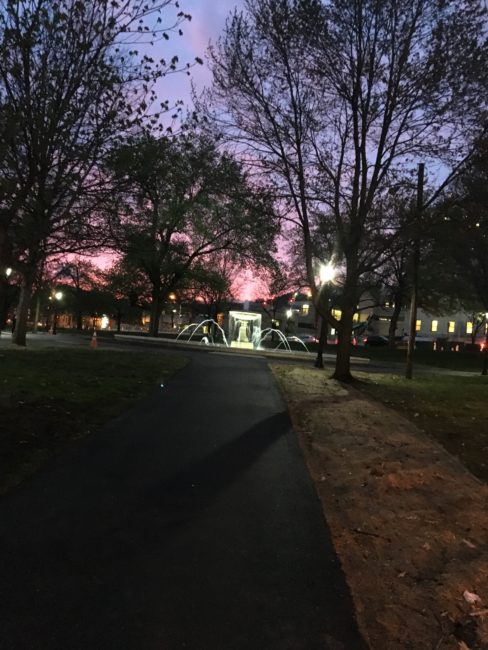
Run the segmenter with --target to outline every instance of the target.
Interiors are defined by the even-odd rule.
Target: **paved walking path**
[[[17,490],[0,500],[0,650],[362,650],[364,646],[356,629],[350,596],[331,544],[319,503],[307,474],[283,403],[264,360],[194,353],[188,366],[165,386],[88,441],[75,447]]]

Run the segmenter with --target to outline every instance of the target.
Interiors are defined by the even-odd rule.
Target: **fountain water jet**
[[[287,341],[290,341],[300,343],[305,349],[307,353],[310,352],[304,341],[302,341],[299,337],[295,336],[294,336],[287,338]]]
[[[274,333],[277,333],[280,339],[280,342],[276,348],[273,348],[276,350],[283,345],[287,351],[291,352],[291,347],[290,347],[285,335],[279,330],[275,328],[269,328],[263,329],[257,342],[257,346],[258,348],[266,338]]]
[[[218,329],[222,335],[223,340],[226,347],[229,347],[229,345],[224,331],[220,325],[213,319],[207,319],[199,323],[191,323],[184,328],[177,336],[175,340],[177,341],[184,333],[193,328],[188,340],[189,343],[198,329],[202,328],[209,323],[215,325]],[[206,344],[210,344],[210,338],[206,335],[207,340]],[[211,344],[214,345],[219,345],[212,341]]]

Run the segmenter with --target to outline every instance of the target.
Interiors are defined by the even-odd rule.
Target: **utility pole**
[[[423,208],[424,167],[424,163],[419,163],[418,168],[417,193],[417,201],[415,218],[414,223],[414,244],[412,274],[411,300],[410,307],[410,323],[406,365],[405,375],[407,379],[412,379],[413,373],[413,359],[415,346],[416,336],[417,306],[418,300],[418,282],[420,258],[420,234],[421,216]]]

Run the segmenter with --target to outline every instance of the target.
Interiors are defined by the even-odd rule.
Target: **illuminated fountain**
[[[263,349],[262,343],[276,335],[278,339],[278,344],[273,350],[282,349],[287,352],[292,352],[289,341],[296,342],[302,345],[306,352],[310,352],[302,340],[294,336],[288,339],[282,331],[271,327],[261,330],[262,314],[242,311],[229,311],[228,338],[221,326],[214,319],[207,319],[199,323],[191,323],[182,329],[176,337],[176,341],[185,336],[184,341],[189,343],[200,330],[203,335],[200,341],[203,345],[222,346],[244,349]],[[211,326],[215,326],[221,335],[223,343],[215,342],[209,331]]]
[[[229,311],[229,330],[230,347],[249,349],[253,349],[258,348],[261,331],[262,314],[242,311]]]

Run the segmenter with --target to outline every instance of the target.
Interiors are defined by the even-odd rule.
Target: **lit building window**
[[[431,327],[431,331],[433,332],[437,332],[438,330],[438,320],[432,320]]]
[[[356,312],[353,317],[353,322],[356,323],[359,321],[359,314]]]
[[[455,331],[455,321],[449,321],[448,324],[448,332],[450,333],[454,333]]]
[[[466,333],[468,334],[472,334],[473,330],[473,323],[468,321],[466,324]]]
[[[336,333],[335,329],[333,328],[331,328],[330,332],[333,337]]]
[[[341,310],[337,309],[332,309],[332,314],[335,319],[340,320],[341,318],[342,313]]]
[[[421,331],[421,329],[422,321],[420,320],[416,320],[416,330],[417,332]]]
[[[310,305],[306,303],[302,305],[302,314],[304,315],[308,315],[309,313]]]

